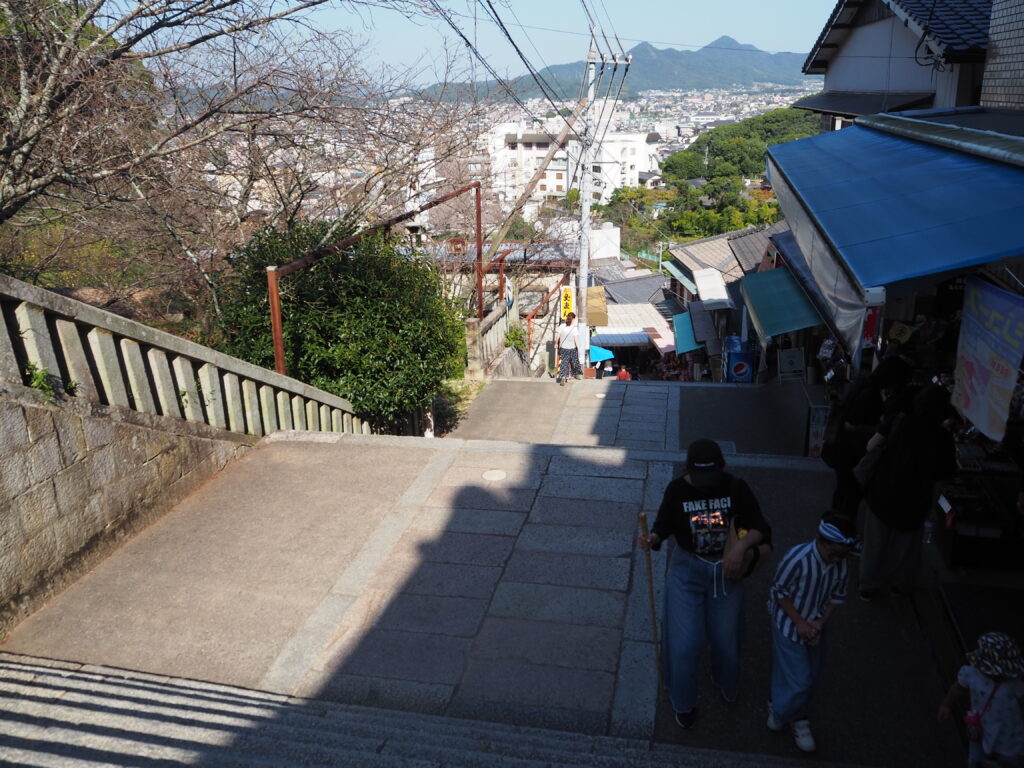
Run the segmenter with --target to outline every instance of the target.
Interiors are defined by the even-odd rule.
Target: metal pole
[[[273,344],[276,372],[286,376],[285,351],[284,347],[283,330],[279,290],[279,276],[277,266],[267,266],[268,294],[270,308]]]
[[[654,589],[652,559],[649,549],[644,550],[648,590],[649,603],[652,625],[652,636],[655,649],[656,667],[657,678],[659,682],[659,691],[664,695],[664,684],[662,672],[661,654]],[[646,540],[649,536],[649,531],[647,518],[645,512],[641,509],[639,516],[641,532]]]
[[[483,249],[482,216],[481,187],[477,183],[475,194],[476,234],[477,256],[476,268],[478,305],[477,315],[479,320],[483,320],[484,316],[484,303],[485,299],[483,285]]]

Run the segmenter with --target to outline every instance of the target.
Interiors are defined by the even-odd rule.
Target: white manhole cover
[[[593,395],[598,399],[604,399],[606,398],[606,394],[604,393],[600,393]]]
[[[504,471],[495,469],[484,471],[482,478],[488,481],[499,481],[505,479],[508,474]]]

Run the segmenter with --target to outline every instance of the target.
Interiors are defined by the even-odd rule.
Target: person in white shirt
[[[576,314],[571,312],[566,317],[564,323],[558,326],[556,335],[558,348],[558,366],[557,381],[561,385],[571,377],[579,379],[583,376],[579,358],[579,326],[575,322]]]

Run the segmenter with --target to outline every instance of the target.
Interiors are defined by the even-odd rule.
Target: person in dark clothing
[[[868,441],[877,430],[886,413],[886,402],[905,388],[912,376],[912,366],[902,357],[890,357],[884,359],[868,376],[855,382],[839,406],[837,414],[832,417],[842,419],[836,438],[830,449],[829,465],[835,470],[836,484],[832,502],[832,509],[855,520],[862,495],[862,487],[853,474],[853,469],[865,454]]]
[[[662,656],[664,677],[680,728],[691,728],[697,716],[697,669],[702,650],[710,637],[713,679],[727,702],[736,701],[744,593],[743,576],[748,575],[761,557],[770,551],[771,530],[748,483],[723,471],[725,464],[720,448],[713,440],[704,439],[693,442],[687,451],[686,474],[669,482],[649,537],[639,536],[640,548],[657,550],[670,536],[676,539],[666,580],[662,634]]]
[[[865,600],[872,599],[888,586],[911,587],[916,583],[922,551],[922,528],[930,510],[935,482],[954,475],[956,468],[955,442],[950,428],[955,412],[951,406],[949,392],[940,385],[930,384],[914,397],[912,411],[895,422],[885,442],[884,451],[864,489],[864,546],[860,567],[860,595]]]

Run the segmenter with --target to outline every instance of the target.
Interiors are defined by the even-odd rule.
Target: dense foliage
[[[768,146],[815,135],[821,130],[817,113],[796,109],[779,109],[736,123],[716,127],[698,137],[688,149],[669,156],[661,168],[666,177],[676,179],[711,178],[737,176],[755,178],[764,173],[764,156]]]
[[[737,230],[749,225],[771,224],[779,218],[780,213],[771,191],[745,187],[744,178],[758,179],[763,173],[765,150],[770,145],[814,135],[819,131],[817,116],[802,110],[781,109],[737,123],[714,128],[698,138],[689,149],[670,155],[661,166],[667,187],[659,191],[633,186],[616,190],[608,206],[599,207],[602,217],[619,225],[622,231],[622,248],[633,253],[656,251],[658,242],[698,239]],[[699,188],[688,180],[701,180]]]
[[[461,376],[465,358],[464,322],[452,302],[444,296],[438,274],[432,263],[388,240],[367,238],[347,253],[328,256],[309,269],[289,275],[280,281],[288,375],[348,399],[358,414],[383,430],[397,424],[405,414],[429,403],[448,378]],[[331,222],[300,222],[287,233],[268,228],[257,232],[247,245],[232,255],[233,272],[221,288],[223,318],[216,346],[226,352],[265,367],[274,367],[265,266],[286,264],[319,246],[331,228]]]

